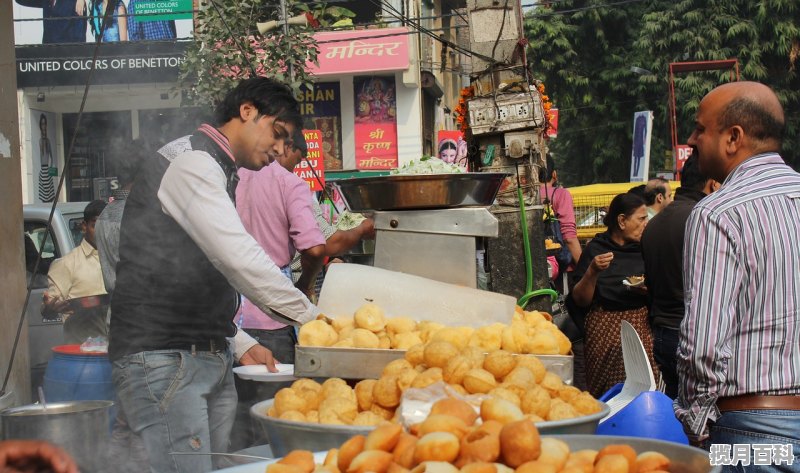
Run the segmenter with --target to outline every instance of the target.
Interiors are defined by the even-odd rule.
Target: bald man
[[[687,144],[697,147],[700,172],[722,183],[721,189],[700,201],[689,215],[683,259],[686,315],[681,327],[678,355],[679,393],[674,409],[693,443],[709,445],[713,454],[725,449],[711,444],[748,444],[749,465],[757,465],[756,460],[768,450],[778,455],[766,457],[772,465],[761,471],[784,471],[792,454],[795,467],[800,463],[800,276],[800,175],[787,166],[779,154],[785,124],[783,108],[773,91],[764,85],[752,82],[734,82],[717,87],[702,99],[696,118],[696,127]]]

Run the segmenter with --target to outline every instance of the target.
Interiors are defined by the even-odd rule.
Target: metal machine
[[[498,221],[487,208],[492,204],[506,173],[464,173],[459,174],[403,175],[338,180],[336,184],[350,211],[374,211],[376,233],[374,266],[473,288],[477,287],[477,273],[476,252],[479,238],[497,238],[499,230]]]

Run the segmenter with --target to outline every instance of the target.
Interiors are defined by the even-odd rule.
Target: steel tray
[[[355,212],[374,210],[424,209],[449,208],[469,206],[491,206],[507,173],[458,173],[456,174],[414,174],[342,179],[333,182],[342,196],[348,209]]]
[[[296,345],[295,352],[294,377],[322,378],[335,377],[346,379],[378,379],[384,367],[391,361],[404,357],[406,350],[385,349],[339,348],[302,346]],[[556,374],[567,384],[571,384],[573,379],[573,355],[536,355],[542,362],[546,368]]]

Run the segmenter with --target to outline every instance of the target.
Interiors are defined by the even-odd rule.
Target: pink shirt
[[[562,187],[558,187],[554,188],[549,185],[547,187],[543,186],[540,187],[540,202],[545,199],[545,190],[552,203],[552,206],[558,217],[563,238],[566,239],[576,239],[577,235],[574,210],[573,205],[573,199],[569,191]]]
[[[236,206],[245,229],[251,234],[277,266],[281,268],[289,265],[296,250],[300,251],[324,244],[325,240],[316,222],[312,208],[309,185],[293,173],[288,171],[278,164],[274,163],[259,171],[252,171],[240,168],[238,172],[240,179],[236,192]],[[286,326],[272,319],[249,301],[244,298],[242,328],[272,330]]]

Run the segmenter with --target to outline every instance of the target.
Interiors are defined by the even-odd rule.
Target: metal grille
[[[608,204],[618,193],[608,193],[573,197],[573,203],[574,207],[577,232],[579,239],[586,239],[594,237],[596,233],[603,232],[606,228],[602,221],[606,214]]]

